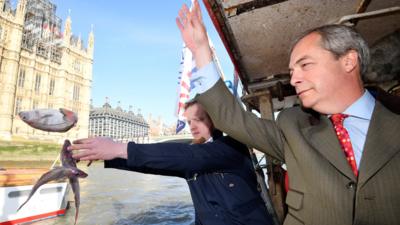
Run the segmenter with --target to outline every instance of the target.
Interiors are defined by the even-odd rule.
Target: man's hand
[[[189,11],[188,7],[184,4],[180,10],[177,18],[176,19],[176,23],[181,33],[182,38],[188,48],[191,50],[196,62],[196,66],[198,69],[206,65],[212,61],[212,52],[210,47],[206,29],[203,23],[202,18],[200,6],[198,0],[194,0],[193,7],[191,11]]]
[[[127,143],[121,143],[113,141],[111,138],[97,137],[95,138],[91,138],[81,139],[73,141],[73,145],[69,146],[68,150],[78,150],[73,154],[73,158],[81,160],[110,160],[116,158],[127,158]]]

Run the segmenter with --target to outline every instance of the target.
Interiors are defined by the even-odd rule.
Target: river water
[[[111,169],[103,169],[103,162],[95,162],[89,168],[83,163],[78,167],[88,173],[88,177],[84,179],[80,179],[81,197],[81,201],[77,225],[148,225],[152,224],[169,225],[185,225],[194,224],[194,211],[186,181],[180,178],[152,175],[148,175],[134,172]],[[37,225],[69,225],[73,224],[75,215],[75,207],[73,202],[65,216],[58,217],[37,222],[31,223]],[[0,165],[5,168],[12,167],[50,167],[52,162],[5,162],[0,161]],[[73,199],[72,190],[68,199]]]

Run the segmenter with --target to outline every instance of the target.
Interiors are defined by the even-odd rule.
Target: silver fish
[[[75,204],[76,209],[75,220],[75,225],[78,217],[80,201],[80,190],[79,185],[78,178],[84,178],[88,176],[86,173],[76,167],[76,160],[72,158],[72,152],[67,150],[67,149],[71,144],[69,140],[65,140],[63,147],[61,151],[61,159],[62,167],[56,167],[42,175],[32,189],[26,201],[19,207],[17,211],[19,211],[30,199],[40,186],[51,181],[66,178],[68,178],[72,189],[74,194]]]
[[[38,109],[30,111],[22,111],[18,113],[19,117],[26,123],[32,127],[38,129],[45,131],[54,132],[65,132],[72,128],[76,124],[78,119],[76,114],[72,111],[62,108],[58,109]]]

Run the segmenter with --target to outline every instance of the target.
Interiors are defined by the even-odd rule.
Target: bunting
[[[185,119],[183,115],[184,111],[184,106],[185,104],[189,99],[191,87],[190,82],[190,78],[192,74],[195,70],[195,63],[191,52],[184,44],[182,51],[182,55],[180,69],[179,73],[180,77],[179,76],[180,81],[179,82],[178,95],[177,112],[176,112],[178,119],[176,129],[176,133],[178,133],[185,128],[186,122],[185,124]]]

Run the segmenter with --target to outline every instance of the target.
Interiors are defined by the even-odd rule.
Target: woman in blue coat
[[[248,150],[246,146],[214,129],[211,120],[200,104],[193,102],[186,105],[185,115],[195,142],[205,142],[201,144],[166,143],[146,144],[137,144],[133,142],[125,143],[115,142],[111,139],[101,137],[76,140],[69,150],[80,150],[74,154],[74,158],[82,160],[105,160],[105,167],[127,170],[151,174],[174,176],[184,178],[188,183],[195,210],[195,225],[251,225],[272,224],[271,218],[268,214],[264,203],[258,190],[256,177]]]

